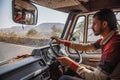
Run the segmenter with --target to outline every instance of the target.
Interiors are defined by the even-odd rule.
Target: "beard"
[[[103,30],[104,31],[102,27],[102,25],[99,29],[95,30],[94,28],[92,29],[94,33],[95,36],[97,36],[101,34],[102,34]]]

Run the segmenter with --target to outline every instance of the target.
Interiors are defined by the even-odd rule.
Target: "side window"
[[[101,37],[99,36],[95,36],[92,29],[93,17],[93,15],[89,15],[88,18],[88,28],[87,41],[88,43],[92,43],[99,39]],[[101,53],[101,50],[99,48],[99,50],[86,52],[89,53]]]
[[[120,30],[120,12],[116,12],[115,15],[116,13],[117,23],[119,24],[117,24],[119,32]]]
[[[84,16],[80,16],[78,19],[73,32],[72,35],[72,41],[74,41],[78,43],[83,42],[83,37],[84,31],[85,17]]]
[[[101,37],[99,36],[95,36],[92,29],[93,17],[93,15],[89,15],[88,20],[88,29],[87,42],[93,42],[98,39]]]
[[[85,16],[80,16],[77,21],[75,25],[75,27],[73,31],[72,36],[70,40],[76,43],[82,43],[83,42],[84,32],[84,28],[85,20]],[[76,53],[75,50],[71,49],[69,49],[69,52],[72,53]]]

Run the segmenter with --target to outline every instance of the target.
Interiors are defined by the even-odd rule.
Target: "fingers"
[[[57,59],[60,63],[61,62],[64,60],[64,57],[57,57]]]
[[[60,40],[61,41],[57,36],[53,36],[52,38],[51,36],[51,39],[55,39],[57,41],[53,41],[53,44],[60,44]]]
[[[51,39],[53,39],[57,40],[58,38],[58,36],[52,36]]]
[[[66,66],[67,67],[71,66],[72,60],[68,57],[64,56],[62,57],[58,57],[57,59],[61,64],[62,66]]]
[[[57,42],[53,41],[52,43],[55,44],[59,44]]]
[[[64,62],[64,57],[58,57],[57,59],[63,67],[64,66],[66,65]]]

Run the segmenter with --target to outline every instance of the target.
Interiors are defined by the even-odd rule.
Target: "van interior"
[[[55,41],[50,38],[47,40],[47,44],[43,46],[32,47],[28,46],[23,46],[16,44],[16,46],[13,46],[13,44],[9,44],[10,47],[8,47],[8,43],[4,43],[0,48],[1,48],[1,52],[2,54],[2,50],[5,50],[4,51],[0,58],[0,76],[1,80],[59,80],[60,77],[70,69],[62,67],[56,58],[63,55],[71,56],[72,59],[81,64],[90,65],[88,66],[96,67],[100,60],[101,56],[101,50],[87,52],[81,51],[76,51],[70,48],[63,45],[55,44],[52,43]],[[68,15],[64,27],[59,36],[61,39],[68,40],[80,43],[81,42],[83,43],[92,42],[99,38],[100,37],[99,35],[96,39],[91,31],[93,29],[91,28],[92,22],[92,17],[94,13],[104,8],[109,8],[113,10],[114,11],[117,18],[119,31],[120,29],[120,0],[11,0],[12,4],[12,20],[17,24],[24,26],[24,25],[35,26],[37,25],[39,13],[38,12],[38,7],[36,6],[42,6],[51,9],[61,12],[67,13]],[[110,80],[119,80],[120,78],[120,70],[119,72],[120,65],[118,65],[116,69],[113,72],[112,77],[110,77]],[[18,40],[25,40],[22,38],[18,38],[20,39],[15,39]],[[33,41],[33,43],[35,39],[32,39],[31,42]],[[117,76],[117,79],[113,78]],[[48,14],[52,14],[54,13],[50,13]],[[27,40],[28,42],[31,40]],[[2,49],[3,45],[4,49]],[[85,79],[80,79],[83,80]]]

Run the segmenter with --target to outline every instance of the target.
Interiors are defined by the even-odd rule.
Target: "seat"
[[[119,63],[114,70],[110,75],[110,80],[120,80],[120,63]]]

